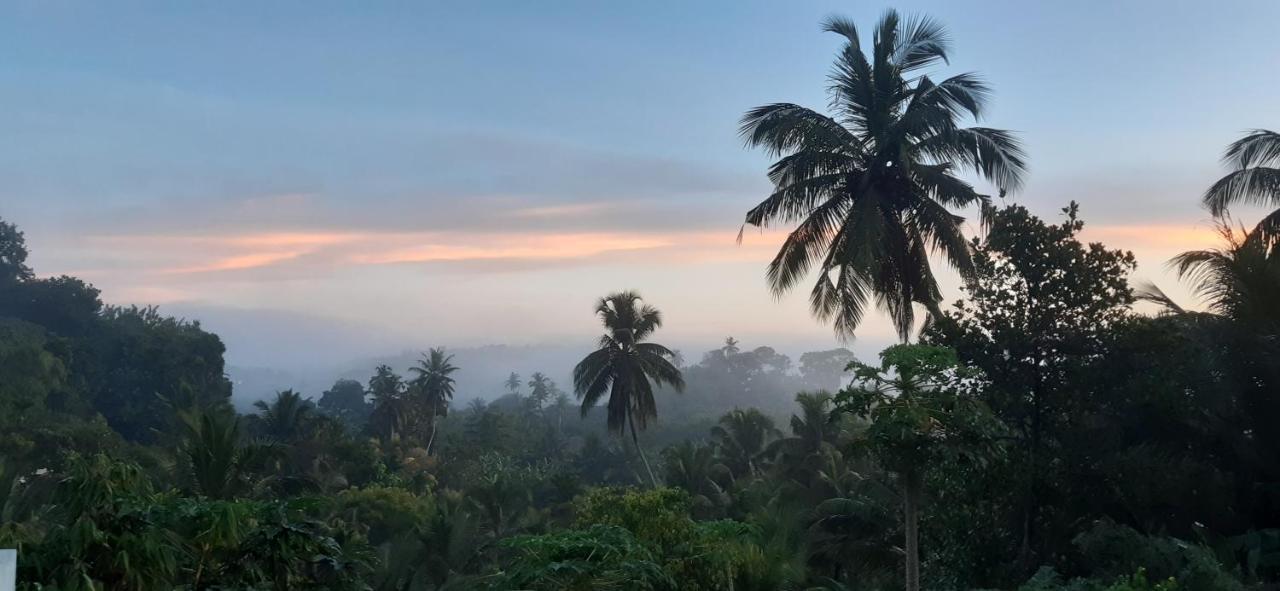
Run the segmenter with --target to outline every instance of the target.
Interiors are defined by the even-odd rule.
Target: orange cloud
[[[164,270],[165,273],[177,274],[200,273],[224,271],[241,270],[267,266],[299,257],[308,251],[288,251],[290,252],[255,253],[229,257],[216,260],[210,263]]]
[[[652,249],[670,245],[667,239],[655,237],[602,234],[552,234],[546,235],[497,236],[493,235],[455,235],[446,243],[440,240],[441,236],[423,236],[430,242],[383,250],[353,254],[345,260],[354,264],[372,264],[507,259],[568,259],[585,257],[613,251]]]

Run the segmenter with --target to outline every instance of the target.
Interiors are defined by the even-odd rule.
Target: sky
[[[841,39],[818,29],[823,18],[842,14],[869,28],[886,6],[863,2],[201,2],[0,1],[0,216],[25,230],[38,275],[73,274],[97,285],[111,304],[160,304],[161,310],[200,319],[228,340],[230,362],[255,365],[376,353],[391,348],[587,342],[597,331],[593,300],[613,290],[635,288],[667,314],[661,338],[681,345],[713,344],[724,336],[796,350],[835,346],[831,331],[808,316],[804,291],[775,299],[765,287],[764,269],[786,228],[735,238],[745,211],[769,193],[766,154],[745,149],[737,134],[738,117],[750,107],[781,100],[824,109],[827,72]],[[946,24],[954,41],[950,64],[939,72],[979,71],[995,89],[994,102],[982,124],[1018,131],[1031,157],[1026,189],[1008,198],[1053,221],[1070,199],[1080,202],[1087,238],[1136,252],[1140,266],[1134,279],[1154,280],[1186,300],[1163,264],[1173,253],[1214,244],[1215,230],[1198,197],[1220,174],[1220,151],[1246,129],[1280,126],[1279,2],[1129,2],[900,2],[900,12],[929,14]],[[889,323],[873,315],[854,347],[866,353],[894,339]],[[948,279],[948,299],[961,295]]]

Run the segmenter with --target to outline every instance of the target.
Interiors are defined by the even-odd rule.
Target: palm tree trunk
[[[633,442],[640,456],[645,467],[652,487],[657,488],[657,484],[656,479],[645,453],[639,443],[633,416],[628,413],[628,420],[630,425]]]
[[[438,414],[437,415],[438,406],[438,402],[433,402],[432,409],[432,414],[430,420],[430,432],[428,441],[426,447],[426,451],[429,457],[432,452],[432,447],[436,433]]]
[[[915,468],[901,474],[901,480],[904,491],[905,566],[905,591],[920,591],[920,568],[918,523],[923,484],[920,474]]]

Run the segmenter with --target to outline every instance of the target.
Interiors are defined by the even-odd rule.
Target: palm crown
[[[960,127],[961,119],[982,116],[990,90],[976,74],[962,73],[937,82],[919,71],[947,60],[948,40],[943,27],[928,18],[901,19],[895,11],[888,11],[875,28],[871,55],[864,54],[856,25],[838,17],[825,22],[824,29],[847,39],[830,75],[831,117],[791,103],[776,103],[752,109],[742,118],[741,133],[748,146],[761,147],[779,158],[768,170],[775,191],[746,214],[745,224],[762,227],[775,223],[797,223],[768,267],[767,280],[776,295],[790,290],[816,267],[819,276],[810,294],[811,311],[822,321],[832,321],[839,336],[852,336],[871,300],[890,314],[901,337],[906,338],[914,322],[913,303],[922,303],[934,311],[941,297],[927,258],[931,252],[938,253],[963,274],[971,270],[970,248],[961,231],[962,218],[947,209],[985,203],[990,199],[954,173],[968,170],[995,184],[1003,192],[1018,189],[1025,171],[1024,153],[1011,132],[983,127]]]
[[[1214,216],[1224,217],[1230,206],[1239,203],[1280,207],[1280,132],[1258,129],[1250,132],[1229,146],[1223,157],[1223,162],[1232,168],[1230,172],[1215,183],[1206,192],[1202,200]],[[1280,225],[1280,208],[1263,220],[1263,225]]]
[[[575,393],[582,401],[582,411],[584,415],[607,393],[609,394],[607,424],[611,431],[621,434],[628,421],[635,421],[642,430],[657,413],[653,392],[653,385],[669,384],[677,389],[683,389],[684,383],[680,371],[670,362],[673,352],[665,346],[645,341],[661,324],[661,313],[654,307],[644,303],[635,291],[625,291],[607,296],[598,302],[596,312],[607,331],[599,340],[598,349],[587,355],[573,370]]]

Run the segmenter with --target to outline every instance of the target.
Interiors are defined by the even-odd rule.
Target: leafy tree
[[[340,420],[350,429],[357,430],[365,425],[372,411],[372,406],[366,399],[366,393],[364,387],[358,381],[347,379],[339,379],[327,390],[323,393],[316,406],[321,412]]]
[[[28,253],[25,242],[25,236],[15,225],[0,219],[0,285],[10,284],[33,279],[34,275],[32,271],[26,264]]]
[[[44,411],[49,396],[64,387],[67,377],[65,364],[55,351],[55,345],[49,339],[41,327],[15,319],[0,318],[0,424],[9,429],[15,428],[21,423]]]
[[[831,392],[839,390],[842,385],[842,378],[847,367],[855,358],[852,352],[844,348],[831,349],[833,350],[806,352],[799,357],[799,370],[804,382],[804,387],[810,391],[824,391]]]
[[[968,300],[957,302],[954,310],[937,324],[928,341],[955,349],[962,363],[978,368],[991,380],[982,397],[992,410],[1013,429],[1018,445],[1021,480],[1017,489],[1022,517],[1022,559],[1033,564],[1034,553],[1052,554],[1042,533],[1041,507],[1050,493],[1050,468],[1062,465],[1049,456],[1059,435],[1072,429],[1073,407],[1083,396],[1083,377],[1089,373],[1089,363],[1104,356],[1106,334],[1128,317],[1134,297],[1125,277],[1136,267],[1132,253],[1108,249],[1099,243],[1083,244],[1078,237],[1084,226],[1074,202],[1062,210],[1064,220],[1052,225],[1031,214],[1025,207],[1015,205],[986,213],[989,228],[984,239],[974,241],[975,272],[963,287]]]
[[[981,403],[971,396],[973,372],[959,365],[954,350],[926,345],[896,345],[882,351],[880,366],[854,363],[855,383],[837,396],[837,410],[870,421],[860,441],[886,467],[897,474],[902,491],[905,538],[905,588],[909,591],[920,590],[919,516],[924,489],[924,472],[929,466],[950,458],[974,456],[981,453],[985,439],[997,432],[998,428]]]
[[[852,336],[871,300],[890,315],[901,338],[906,339],[914,324],[913,304],[923,304],[934,314],[941,297],[927,257],[934,250],[965,275],[972,270],[970,252],[961,230],[962,219],[947,209],[987,203],[988,198],[953,173],[967,169],[996,184],[1001,191],[1017,190],[1025,173],[1024,155],[1018,142],[1010,132],[982,127],[960,127],[962,116],[981,117],[991,89],[975,74],[959,74],[937,82],[919,71],[947,60],[949,43],[944,27],[926,17],[903,19],[890,9],[876,25],[870,56],[863,52],[862,39],[854,23],[836,17],[825,22],[824,30],[844,36],[846,45],[837,56],[829,88],[833,117],[794,104],[776,103],[755,108],[742,117],[741,134],[749,146],[760,147],[780,158],[768,171],[775,191],[747,213],[745,224],[755,226],[798,222],[767,269],[768,285],[776,295],[789,291],[814,267],[819,271],[810,298],[812,313],[823,321],[833,321],[837,335]]]
[[[652,386],[666,384],[682,391],[684,383],[681,373],[671,362],[672,351],[664,346],[645,341],[661,324],[661,315],[657,308],[642,302],[639,294],[633,291],[623,291],[604,297],[597,303],[596,312],[607,332],[599,339],[599,348],[585,357],[573,370],[575,391],[582,403],[581,409],[584,416],[608,391],[607,426],[610,431],[620,435],[630,425],[633,442],[646,468],[651,485],[657,486],[656,477],[638,441],[637,428],[644,429],[650,420],[658,416]]]
[[[514,396],[518,396],[521,383],[520,375],[512,371],[504,382],[504,384],[509,394]]]
[[[452,364],[453,355],[446,355],[444,349],[438,347],[432,349],[419,360],[418,364],[409,370],[417,375],[410,383],[413,395],[417,398],[419,411],[428,421],[430,432],[426,445],[427,453],[431,452],[436,434],[438,418],[448,415],[448,405],[454,396],[455,380],[451,375],[459,369]]]

